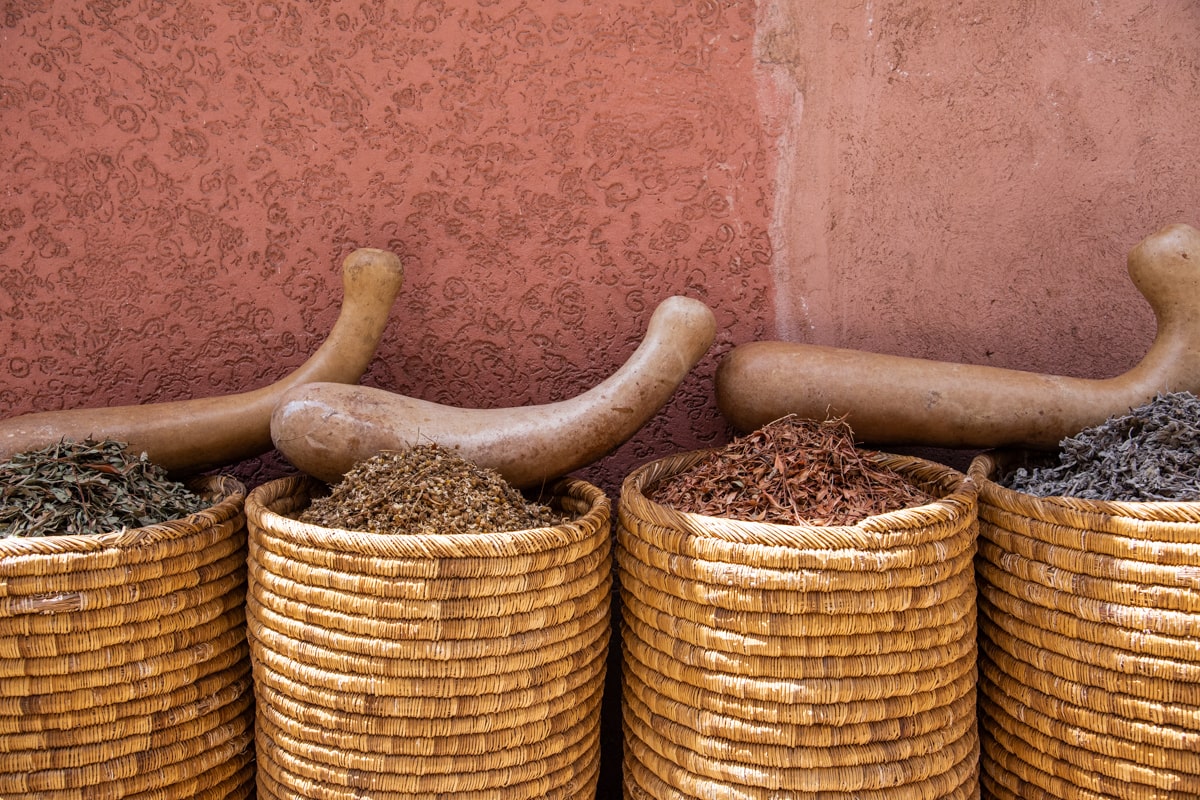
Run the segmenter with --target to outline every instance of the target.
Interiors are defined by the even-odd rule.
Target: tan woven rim
[[[267,483],[254,489],[246,499],[246,511],[252,531],[260,529],[272,535],[326,554],[325,558],[311,563],[337,569],[336,560],[344,554],[353,554],[388,562],[383,572],[365,574],[398,577],[406,559],[416,560],[414,577],[476,577],[482,579],[492,573],[476,569],[489,566],[497,575],[518,575],[531,570],[531,565],[522,561],[519,556],[544,556],[550,552],[560,559],[555,563],[567,563],[579,557],[577,546],[608,525],[611,514],[610,501],[600,489],[580,480],[561,479],[548,492],[557,502],[582,504],[587,509],[572,522],[552,527],[494,534],[386,535],[327,528],[302,523],[283,514],[303,507],[320,486],[319,482],[305,476],[292,476]],[[447,573],[442,560],[460,561],[459,572]],[[328,564],[330,553],[339,554]]]
[[[686,580],[716,587],[743,589],[749,585],[758,590],[803,593],[874,590],[882,588],[919,587],[942,581],[961,569],[961,562],[972,557],[975,538],[969,533],[943,541],[944,548],[936,561],[910,566],[899,566],[888,569],[836,569],[829,566],[792,569],[702,558],[689,554],[693,550],[705,550],[708,543],[689,535],[679,535],[675,532],[642,528],[640,518],[627,515],[628,527],[620,525],[617,532],[618,543],[638,561]],[[724,556],[735,558],[742,553],[727,547]],[[832,553],[831,558],[846,557],[841,553]]]
[[[1196,539],[1197,526],[1200,522],[1200,502],[1108,502],[1066,497],[1041,497],[1004,488],[993,480],[1012,458],[1019,458],[1019,453],[982,453],[974,459],[969,473],[979,482],[980,518],[994,525],[1057,545],[1156,564],[1195,565],[1200,554],[1200,544]]]
[[[870,721],[826,724],[773,719],[769,721],[749,720],[708,710],[697,705],[689,705],[666,696],[644,682],[635,669],[628,662],[624,666],[623,696],[634,696],[642,705],[663,719],[686,727],[698,734],[711,735],[753,746],[761,744],[788,747],[833,747],[894,740],[921,735],[944,728],[957,719],[974,716],[976,703],[974,682],[966,680],[952,686],[960,691],[958,698],[950,698],[945,705],[933,705],[908,715]]]
[[[1140,655],[1058,634],[1045,628],[1029,624],[1003,611],[989,600],[989,592],[981,590],[979,622],[984,633],[1007,650],[1014,639],[1040,651],[1053,654],[1059,658],[1043,659],[1043,663],[1065,665],[1065,672],[1055,668],[1055,674],[1065,678],[1082,680],[1089,683],[1097,677],[1105,681],[1094,685],[1109,689],[1118,689],[1125,685],[1124,692],[1154,699],[1200,705],[1200,663],[1183,663],[1164,658]],[[1080,670],[1070,664],[1081,660],[1089,668]],[[1028,661],[1019,652],[1013,653]]]
[[[882,454],[874,455],[875,462],[898,472],[940,499],[930,504],[870,517],[852,526],[788,526],[733,520],[681,512],[650,501],[643,492],[663,478],[679,473],[704,458],[708,451],[692,451],[652,461],[632,471],[624,480],[621,489],[620,522],[628,527],[626,514],[645,520],[647,525],[731,543],[795,551],[876,551],[884,555],[912,547],[951,538],[955,534],[974,525],[977,489],[974,482],[964,475],[941,465],[911,457]],[[744,557],[732,560],[721,558],[714,560],[798,569],[804,566],[796,562],[772,564],[767,557],[761,560]],[[812,565],[817,568],[840,568],[827,555]],[[851,562],[845,568],[869,569],[858,562]],[[688,552],[695,557],[708,558],[703,552]]]
[[[192,537],[198,532],[206,532],[213,541],[228,536],[230,531],[241,527],[245,487],[235,479],[225,476],[213,476],[199,479],[189,484],[193,490],[212,500],[214,506],[183,518],[145,527],[112,532],[80,535],[0,539],[0,577],[33,576],[40,577],[84,571],[98,571],[127,565],[169,561],[172,557],[202,549]]]
[[[618,547],[617,558],[621,570],[632,574],[642,583],[680,599],[708,607],[758,614],[785,614],[789,616],[874,614],[935,607],[944,603],[948,597],[958,597],[966,591],[966,585],[974,582],[971,551],[965,551],[943,567],[951,568],[929,571],[940,573],[940,579],[916,585],[892,586],[887,573],[875,574],[875,585],[827,592],[761,589],[753,582],[754,572],[748,570],[735,585],[715,585],[681,577],[674,572],[658,568],[640,560],[624,547]],[[731,564],[730,573],[736,573],[737,568]]]
[[[390,563],[376,558],[355,557],[351,554],[330,554],[309,548],[296,548],[289,541],[272,535],[270,530],[258,528],[253,536],[251,550],[253,562],[272,575],[290,577],[298,573],[302,586],[351,595],[363,595],[378,599],[415,600],[427,603],[438,600],[457,600],[525,593],[533,594],[577,581],[602,569],[607,560],[610,538],[608,526],[600,525],[592,536],[580,539],[578,548],[568,548],[565,553],[554,551],[541,555],[546,564],[512,574],[488,574],[490,581],[480,582],[477,575],[456,573],[467,571],[450,565],[420,565],[413,559],[400,560],[404,568],[392,567]],[[382,571],[396,571],[397,575],[374,574]],[[329,566],[328,562],[336,559],[340,567]],[[493,573],[497,571],[497,564],[487,564]],[[357,572],[356,566],[368,569],[373,572]],[[410,575],[404,573],[422,571],[430,574]],[[469,558],[472,567],[480,566]]]
[[[441,638],[439,629],[459,627],[465,629],[490,619],[522,621],[524,615],[531,615],[553,609],[557,600],[567,602],[588,596],[611,578],[606,547],[605,560],[589,574],[557,587],[496,596],[486,600],[480,598],[440,599],[428,601],[390,601],[311,587],[266,572],[257,567],[253,548],[250,554],[250,592],[265,606],[290,617],[348,633],[387,638]]]
[[[1194,787],[1200,776],[1166,772],[1127,762],[1120,762],[1087,752],[1089,766],[1081,767],[1060,757],[1061,745],[1001,713],[1000,719],[992,717],[989,709],[980,709],[982,747],[992,760],[1023,779],[1052,793],[1063,787],[1076,791],[1080,789],[1101,794],[1133,800],[1195,800],[1197,792]],[[1174,781],[1178,789],[1164,788],[1161,784]],[[1037,749],[1042,743],[1051,748],[1049,753]],[[1112,771],[1120,772],[1124,777],[1113,778]],[[1010,732],[1010,728],[1019,731],[1015,736]]]
[[[788,797],[811,797],[823,800],[905,800],[921,798],[955,796],[954,791],[965,784],[972,784],[967,793],[977,792],[978,760],[978,736],[970,735],[942,751],[942,761],[951,761],[943,756],[950,750],[965,751],[943,771],[921,779],[891,783],[881,788],[858,788],[880,782],[869,770],[848,768],[826,772],[819,770],[770,770],[760,774],[765,783],[752,783],[745,779],[722,780],[698,774],[662,756],[637,736],[636,732],[625,725],[626,771],[656,798],[668,797],[672,789],[696,798],[722,797],[743,800],[771,800],[780,797],[780,790],[785,789]],[[913,772],[919,774],[927,770],[929,763],[914,764]],[[893,771],[904,774],[904,764],[893,761]],[[781,780],[785,776],[797,778],[794,782]]]
[[[1074,750],[1087,750],[1106,758],[1126,761],[1157,770],[1169,770],[1200,776],[1200,731],[1188,732],[1142,725],[1138,733],[1144,734],[1141,741],[1133,741],[1069,723],[1056,714],[1045,714],[1043,710],[1062,710],[1057,707],[1049,709],[1039,703],[1043,697],[1014,686],[1009,678],[1001,677],[998,684],[990,675],[980,678],[980,704],[994,720],[1006,716],[1020,721],[1039,734],[1069,745]],[[1174,747],[1148,742],[1149,738],[1174,740]],[[1015,693],[1036,704],[1029,705],[1016,698]]]
[[[1044,669],[1038,668],[1013,656],[984,635],[980,641],[980,664],[994,664],[996,673],[1011,676],[1013,680],[1059,702],[1086,709],[1097,714],[1100,719],[1121,720],[1182,728],[1189,731],[1200,730],[1200,707],[1176,703],[1164,703],[1133,696],[1120,691],[1110,691],[1074,680],[1065,680]]]

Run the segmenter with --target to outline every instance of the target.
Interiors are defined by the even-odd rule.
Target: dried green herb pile
[[[209,503],[182,484],[167,478],[165,470],[149,461],[144,453],[137,455],[130,453],[124,443],[109,440],[97,441],[89,439],[79,443],[64,441],[43,449],[16,454],[10,460],[0,463],[0,538],[107,533],[125,528],[136,528],[180,518],[208,507]]]
[[[779,524],[852,525],[868,516],[932,502],[933,498],[895,473],[869,460],[869,452],[856,448],[851,429],[844,419],[817,421],[788,416],[768,424],[716,450],[685,471],[658,482],[649,495],[651,500],[678,510],[712,516]]]
[[[298,518],[303,522],[327,527],[387,534],[435,534],[492,533],[560,525],[564,518],[545,505],[529,502],[495,470],[482,468],[433,443],[405,450],[384,452],[360,462],[332,487],[329,496],[316,498]]]
[[[1189,392],[1161,393],[1152,401],[1060,442],[1057,465],[1017,469],[997,482],[1011,489],[1039,496],[1067,496],[1085,499],[1119,501],[1200,501],[1200,399]]]

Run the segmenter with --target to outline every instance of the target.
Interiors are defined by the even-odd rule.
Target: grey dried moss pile
[[[327,527],[386,534],[480,534],[545,527],[562,523],[562,517],[546,506],[528,501],[495,470],[482,468],[437,445],[422,445],[407,450],[383,452],[359,463],[331,488],[330,495],[315,499],[299,518],[303,522]]]
[[[1150,402],[1062,441],[1057,466],[1017,470],[999,482],[1008,488],[1039,496],[1067,496],[1095,500],[1144,501],[1200,501],[1200,399],[1190,392],[1162,393]]]

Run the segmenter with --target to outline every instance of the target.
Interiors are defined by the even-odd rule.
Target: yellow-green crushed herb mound
[[[316,498],[298,518],[301,522],[332,528],[386,534],[482,534],[554,526],[566,519],[548,506],[529,501],[496,471],[478,466],[435,444],[381,453],[357,464],[332,488],[328,496]]]
[[[131,453],[124,442],[87,440],[80,442],[62,441],[43,449],[19,453],[0,465],[0,538],[95,534],[143,527],[185,517],[212,505],[180,483],[169,479],[165,470],[149,461],[145,453]]]

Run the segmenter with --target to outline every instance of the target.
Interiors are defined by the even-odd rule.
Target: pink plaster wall
[[[629,444],[583,474],[613,491],[630,466],[657,455],[721,442],[729,434],[715,409],[710,383],[717,358],[734,343],[767,337],[1077,375],[1114,375],[1138,360],[1154,332],[1150,312],[1124,276],[1124,255],[1138,240],[1169,221],[1200,222],[1200,3],[1098,0],[1063,3],[890,0],[860,3],[707,0],[348,3],[291,1],[7,0],[0,11],[0,413],[157,401],[241,391],[284,376],[316,348],[337,314],[340,258],[357,246],[390,247],[406,261],[407,282],[366,383],[452,405],[499,406],[547,402],[582,391],[612,372],[632,351],[656,302],[672,294],[692,294],[715,308],[719,342],[663,413]],[[269,455],[234,468],[253,484],[288,469]],[[610,751],[602,790],[612,791],[617,762]]]
[[[1155,3],[1126,0],[1068,3],[899,1],[850,4],[771,4],[757,29],[764,106],[790,115],[780,146],[773,240],[776,338],[876,351],[1088,377],[1117,375],[1139,360],[1153,335],[1153,315],[1124,272],[1126,254],[1138,241],[1171,221],[1200,226],[1200,5],[1187,0]]]

